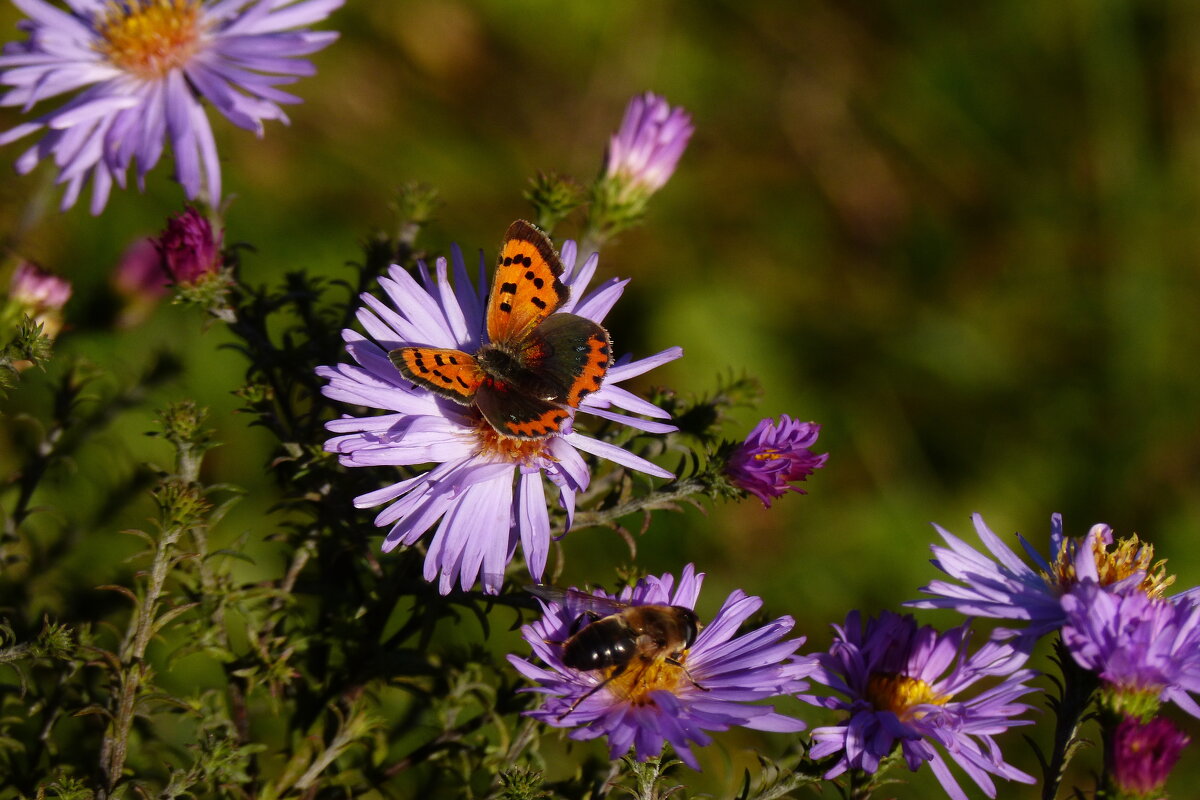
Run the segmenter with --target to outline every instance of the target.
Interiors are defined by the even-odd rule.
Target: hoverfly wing
[[[556,603],[569,610],[576,613],[591,612],[600,616],[607,616],[621,611],[629,607],[629,604],[574,589],[564,589],[554,586],[542,584],[525,586],[527,591],[542,600],[549,603]]]

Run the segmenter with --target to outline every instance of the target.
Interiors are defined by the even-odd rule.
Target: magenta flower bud
[[[726,467],[726,474],[734,485],[757,496],[768,508],[772,498],[780,497],[789,491],[806,492],[790,482],[801,481],[825,464],[828,454],[814,455],[811,450],[819,434],[820,424],[796,421],[784,414],[777,425],[769,418],[760,421],[743,443],[734,450]]]
[[[1139,797],[1157,797],[1190,739],[1167,720],[1160,717],[1145,723],[1127,716],[1116,726],[1107,744],[1107,760],[1110,779],[1120,791]]]
[[[223,235],[220,231],[215,236],[210,221],[193,208],[188,206],[185,211],[169,219],[166,228],[155,242],[162,267],[177,285],[193,285],[206,276],[218,273],[222,265],[221,247]]]
[[[606,158],[606,173],[609,177],[626,179],[631,186],[650,192],[658,190],[669,180],[694,130],[690,115],[681,107],[672,107],[665,99],[650,92],[632,99],[628,105],[620,129],[611,139]]]

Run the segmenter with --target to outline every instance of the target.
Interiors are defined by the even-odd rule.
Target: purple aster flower
[[[1153,563],[1153,546],[1139,542],[1136,536],[1122,539],[1112,551],[1113,536],[1111,527],[1097,523],[1084,538],[1064,538],[1061,514],[1053,514],[1050,540],[1051,562],[1046,559],[1019,533],[1018,539],[1032,567],[988,528],[979,514],[971,515],[977,534],[991,555],[982,553],[938,525],[933,525],[948,546],[933,545],[933,564],[959,583],[937,580],[920,590],[935,596],[906,604],[918,608],[951,608],[969,616],[1028,621],[1025,630],[996,629],[996,637],[1021,636],[1030,641],[1061,626],[1065,618],[1059,598],[1077,584],[1089,583],[1104,586],[1115,592],[1134,585],[1149,595],[1160,595],[1175,578],[1166,575],[1164,562]]]
[[[828,654],[817,655],[818,667],[811,677],[845,697],[801,697],[810,703],[847,712],[848,718],[839,725],[814,729],[811,758],[819,759],[839,753],[841,757],[825,777],[831,779],[851,768],[873,774],[898,745],[911,771],[927,761],[947,793],[956,800],[966,800],[939,747],[955,761],[990,798],[997,791],[990,775],[1031,784],[1035,778],[1006,763],[993,737],[1008,728],[1031,723],[1015,718],[1030,707],[1015,700],[1035,690],[1024,683],[1036,673],[1020,669],[1028,655],[1007,643],[989,642],[971,657],[966,655],[967,624],[942,633],[929,626],[919,627],[913,618],[888,612],[863,624],[857,611],[848,614],[844,628],[835,626],[836,638]],[[958,696],[975,682],[987,677],[1003,677],[999,684],[964,700]]]
[[[212,226],[208,219],[194,208],[189,206],[182,212],[170,218],[165,229],[154,242],[160,259],[161,268],[176,285],[193,285],[208,276],[219,273],[223,263],[221,251],[223,232],[214,233]]]
[[[716,616],[675,659],[665,652],[647,660],[636,654],[623,669],[579,670],[563,664],[563,644],[578,629],[582,616],[589,612],[607,614],[611,608],[648,606],[694,608],[705,576],[687,565],[676,587],[673,575],[649,576],[619,594],[566,592],[562,601],[542,601],[544,617],[522,628],[522,634],[546,668],[510,654],[509,660],[520,673],[539,686],[529,690],[547,695],[542,707],[526,714],[554,727],[571,728],[568,737],[583,741],[607,735],[611,758],[617,759],[633,747],[640,761],[659,755],[667,741],[687,765],[699,769],[689,744],[707,745],[711,740],[704,731],[724,731],[736,725],[773,732],[798,732],[806,726],[802,721],[776,713],[772,706],[750,704],[771,697],[798,692],[807,687],[801,679],[813,668],[811,660],[792,657],[805,639],[784,639],[795,623],[787,616],[738,636],[739,627],[762,607],[762,601],[738,590],[731,593]]]
[[[820,425],[810,422],[799,422],[784,414],[777,425],[769,418],[762,420],[733,452],[726,467],[726,473],[733,484],[757,496],[768,508],[772,498],[777,498],[789,491],[806,492],[790,482],[801,481],[825,464],[829,454],[814,455],[811,450],[820,432]]]
[[[1158,717],[1145,724],[1136,718],[1126,717],[1115,728],[1106,742],[1108,775],[1119,791],[1141,797],[1155,796],[1164,785],[1190,739],[1166,719]]]
[[[279,104],[298,103],[300,99],[277,88],[315,71],[310,62],[297,58],[318,51],[336,39],[337,33],[308,31],[302,27],[322,20],[345,0],[67,0],[67,12],[42,0],[13,0],[29,18],[20,24],[30,38],[8,44],[0,57],[0,83],[13,88],[0,99],[0,105],[28,109],[40,101],[82,89],[60,107],[0,135],[2,145],[42,130],[45,134],[15,162],[18,173],[26,174],[43,158],[52,157],[59,171],[58,182],[66,185],[61,208],[73,206],[89,176],[92,180],[91,213],[102,211],[114,182],[124,188],[127,170],[136,157],[139,186],[158,161],[168,140],[175,158],[175,176],[191,199],[205,192],[209,202],[217,204],[221,193],[220,166],[211,127],[199,99],[205,99],[230,121],[261,136],[265,119],[288,120]]]
[[[614,444],[583,435],[572,428],[576,410],[643,431],[661,433],[676,430],[672,424],[615,413],[613,407],[660,419],[670,419],[666,412],[616,385],[682,355],[677,346],[640,360],[619,359],[607,370],[602,388],[586,396],[555,435],[533,441],[500,436],[473,407],[460,405],[407,382],[388,357],[389,350],[412,345],[476,351],[485,336],[485,261],[480,253],[480,287],[473,287],[460,250],[452,248],[454,279],[451,285],[446,259],[438,259],[434,275],[419,261],[419,281],[397,265],[380,282],[392,305],[365,293],[358,317],[368,336],[345,330],[346,349],[356,363],[318,368],[318,374],[330,381],[323,391],[329,398],[390,412],[376,417],[344,417],[326,426],[338,435],[324,445],[347,466],[414,466],[434,463],[430,470],[355,499],[360,509],[390,503],[375,519],[376,525],[389,527],[382,549],[414,544],[440,519],[425,560],[425,579],[438,581],[440,592],[449,593],[456,579],[465,591],[481,576],[484,591],[497,593],[519,539],[530,575],[540,581],[548,555],[550,526],[543,476],[552,483],[570,526],[577,494],[587,488],[591,474],[582,454],[589,454],[656,477],[671,478],[672,473]],[[627,280],[612,279],[584,295],[598,263],[598,254],[577,265],[575,242],[565,241],[560,255],[570,298],[558,309],[600,323],[622,293]]]
[[[1200,606],[1188,601],[1175,601],[1149,597],[1141,591],[1112,592],[1094,584],[1079,584],[1061,598],[1066,619],[1062,629],[1063,641],[1077,664],[1098,674],[1107,687],[1110,703],[1120,710],[1142,712],[1147,701],[1153,707],[1159,700],[1170,700],[1189,714],[1200,718],[1200,708],[1189,694],[1200,692]]]
[[[630,100],[618,132],[611,138],[606,158],[606,175],[648,194],[658,190],[669,180],[694,130],[690,115],[681,107],[672,108],[665,99],[649,91]]]

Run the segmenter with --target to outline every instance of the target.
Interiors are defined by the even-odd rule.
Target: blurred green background
[[[894,609],[936,575],[927,562],[932,520],[966,536],[975,510],[999,533],[1045,542],[1051,512],[1061,511],[1072,535],[1099,521],[1152,540],[1186,587],[1199,583],[1200,345],[1200,5],[1188,2],[951,3],[584,2],[421,0],[349,3],[326,24],[343,38],[314,58],[319,73],[294,87],[306,101],[260,140],[220,119],[215,125],[230,195],[227,241],[254,245],[243,261],[246,281],[271,284],[293,268],[344,278],[362,239],[391,221],[387,206],[399,184],[415,179],[440,188],[445,203],[419,242],[430,251],[494,249],[510,220],[531,214],[521,194],[538,169],[592,178],[629,96],[650,89],[691,110],[697,131],[672,181],[655,197],[645,224],[603,251],[599,275],[634,278],[608,324],[618,349],[642,356],[679,343],[687,355],[643,382],[703,394],[723,370],[755,375],[765,387],[761,406],[731,418],[726,435],[740,439],[760,417],[786,414],[823,423],[819,449],[832,455],[805,488],[765,510],[755,501],[657,516],[638,542],[638,562],[647,569],[677,571],[689,559],[708,572],[707,613],[736,586],[764,597],[771,612],[792,614],[817,648],[848,609]],[[199,313],[164,304],[137,328],[115,329],[110,275],[126,246],[159,230],[184,198],[164,163],[150,176],[146,193],[116,192],[99,219],[85,209],[29,211],[49,173],[0,180],[0,219],[18,254],[70,277],[76,287],[59,347],[131,376],[164,347],[183,358],[185,371],[146,406],[115,420],[50,489],[72,500],[61,518],[90,513],[136,479],[138,463],[167,457],[167,446],[144,438],[155,404],[190,396],[211,407],[221,442],[209,469],[250,493],[225,527],[265,537],[276,492],[263,470],[271,440],[233,412],[243,367],[219,326],[203,332]],[[150,513],[144,501],[113,511],[113,532],[80,535],[76,572],[46,577],[31,613],[62,611],[57,585],[107,582],[133,544],[112,533]],[[629,554],[612,532],[587,529],[565,539],[566,582],[604,580]],[[739,781],[746,740],[730,733],[705,752],[704,787],[725,792]],[[0,27],[10,39],[19,13],[5,4]],[[926,775],[895,795],[927,797]],[[34,406],[46,393],[34,386],[18,402]],[[922,617],[945,627],[959,622],[949,613]],[[27,146],[21,141],[0,154],[9,163]],[[6,108],[0,130],[23,119]],[[1001,797],[1036,796],[1005,785]]]

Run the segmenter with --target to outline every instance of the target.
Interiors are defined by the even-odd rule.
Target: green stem
[[[698,477],[690,477],[668,484],[643,497],[637,498],[600,510],[580,513],[574,517],[573,529],[608,525],[620,518],[636,512],[676,507],[677,502],[693,495],[704,494],[707,489],[706,483]]]

